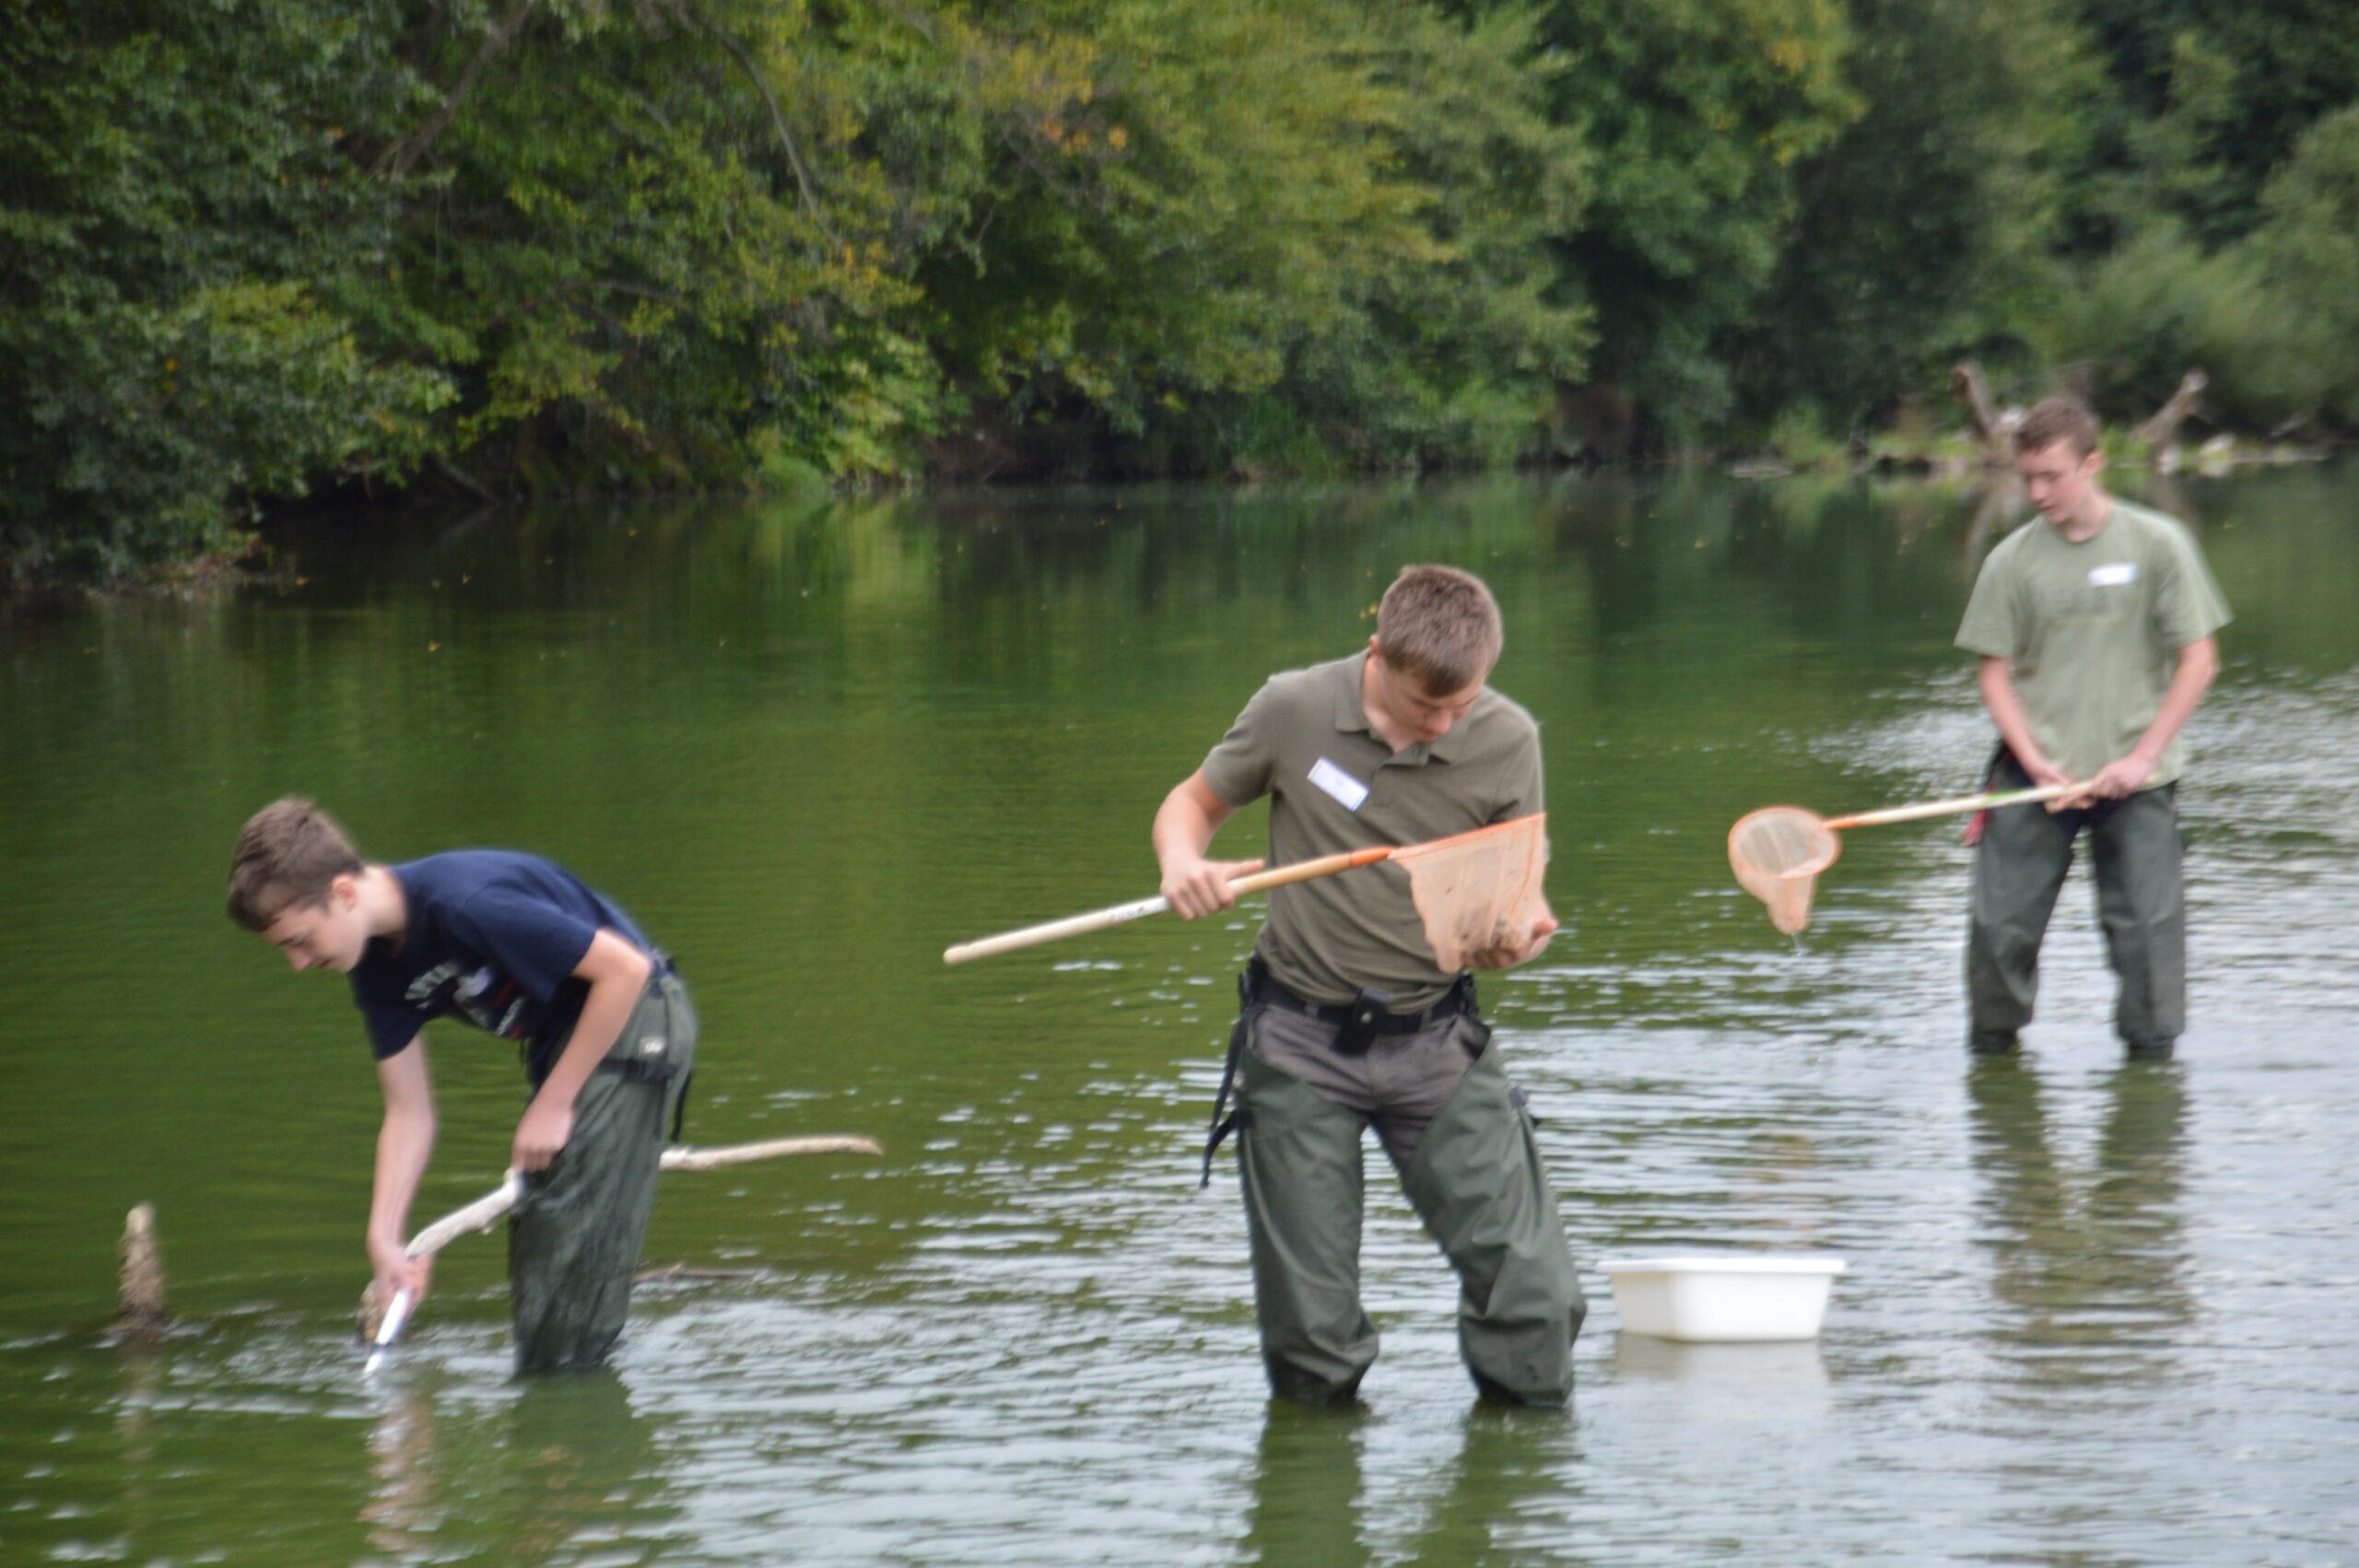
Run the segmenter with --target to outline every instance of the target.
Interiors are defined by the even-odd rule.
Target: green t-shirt
[[[1987,657],[2007,658],[2036,741],[2060,769],[2084,779],[2132,751],[2154,720],[2176,670],[2177,650],[2215,632],[2231,617],[2191,536],[2175,519],[2117,499],[2097,533],[2076,544],[2043,519],[2023,526],[1995,547],[1984,563],[1957,635],[1956,646]],[[2172,738],[2148,787],[2176,780],[2184,766],[2179,738]]]
[[[1543,775],[1537,725],[1522,708],[1488,687],[1440,741],[1414,743],[1396,754],[1374,732],[1360,702],[1364,653],[1271,677],[1202,766],[1204,780],[1223,801],[1239,807],[1267,793],[1272,799],[1269,860],[1273,867],[1358,848],[1426,842],[1543,810]],[[1349,1003],[1364,986],[1386,991],[1395,1012],[1421,1008],[1438,999],[1457,977],[1438,968],[1401,867],[1382,864],[1274,889],[1257,950],[1279,984],[1310,1000]]]

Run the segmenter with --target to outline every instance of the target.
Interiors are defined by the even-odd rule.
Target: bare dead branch
[[[398,179],[406,176],[449,125],[486,67],[514,41],[529,16],[534,0],[519,0],[507,16],[495,24],[440,104],[419,126],[386,149],[372,170],[373,175]]]

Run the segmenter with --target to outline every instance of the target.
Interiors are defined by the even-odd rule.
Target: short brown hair
[[[1447,566],[1427,564],[1406,566],[1387,591],[1379,605],[1377,640],[1389,667],[1415,678],[1432,696],[1452,695],[1486,679],[1503,649],[1504,637],[1501,614],[1489,589],[1474,575]]]
[[[348,836],[336,822],[307,798],[285,796],[254,813],[242,827],[233,857],[228,908],[231,919],[250,931],[264,932],[289,907],[323,903],[336,876],[360,873],[366,866]]]
[[[2076,457],[2084,458],[2096,449],[2099,432],[2097,421],[2086,405],[2074,397],[2057,395],[2043,400],[2032,408],[2013,433],[2013,450],[2018,456],[2035,452],[2060,441],[2069,442]]]

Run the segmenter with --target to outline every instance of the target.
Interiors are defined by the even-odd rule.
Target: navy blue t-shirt
[[[450,1013],[504,1038],[531,1041],[535,1082],[549,1065],[548,1047],[568,1037],[588,993],[588,983],[572,975],[600,927],[610,928],[650,954],[652,947],[624,911],[561,867],[528,853],[467,848],[388,867],[406,896],[407,924],[397,948],[390,938],[372,940],[350,976],[353,996],[365,1019],[374,1055],[381,1061],[406,1048],[428,1021]]]

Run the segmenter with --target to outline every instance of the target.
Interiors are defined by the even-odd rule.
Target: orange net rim
[[[1765,879],[1783,881],[1817,877],[1832,866],[1840,856],[1841,837],[1825,826],[1825,819],[1804,808],[1789,805],[1773,805],[1754,810],[1739,819],[1729,831],[1728,847],[1731,868],[1742,867]],[[1749,825],[1765,817],[1787,814],[1801,816],[1825,834],[1829,847],[1823,855],[1781,872],[1769,872],[1749,864],[1737,848],[1738,840]]]
[[[1504,821],[1441,838],[1394,848],[1387,859],[1396,861],[1413,860],[1442,852],[1478,840],[1507,836],[1515,831],[1531,831],[1535,824],[1544,825],[1546,813],[1543,812]]]

